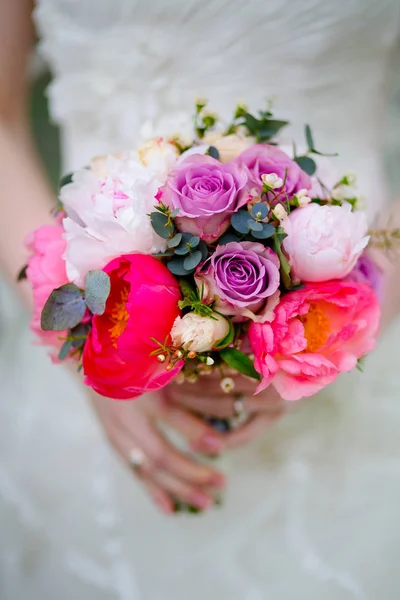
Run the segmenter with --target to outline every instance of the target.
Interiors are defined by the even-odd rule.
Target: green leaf
[[[239,238],[236,234],[232,232],[228,232],[224,234],[218,239],[218,245],[225,245],[231,242],[238,242]]]
[[[316,165],[315,161],[311,158],[307,156],[299,156],[294,159],[296,163],[300,166],[301,169],[309,175],[311,176],[315,173],[316,169]]]
[[[229,330],[227,335],[215,345],[213,349],[216,350],[221,350],[226,347],[230,345],[234,341],[235,335],[235,329],[233,324],[231,320],[227,319],[229,326]]]
[[[150,215],[151,223],[153,228],[158,235],[164,239],[167,239],[171,237],[171,229],[168,224],[168,216],[163,213],[159,212],[152,212]]]
[[[52,291],[42,310],[41,319],[41,326],[44,331],[60,331],[75,327],[82,319],[86,311],[86,306],[81,292],[75,284],[68,283]]]
[[[173,274],[179,276],[185,276],[189,274],[190,272],[184,266],[184,259],[180,257],[174,257],[167,263],[167,267],[170,271]]]
[[[182,241],[181,244],[177,247],[175,249],[175,254],[180,256],[184,256],[188,254],[189,254],[190,250],[186,242],[182,244]]]
[[[187,242],[190,247],[193,248],[197,247],[199,245],[200,239],[198,236],[192,236]]]
[[[168,240],[167,245],[168,248],[173,248],[177,247],[180,243],[182,239],[182,233],[177,233],[174,237]]]
[[[274,249],[279,259],[280,263],[280,269],[281,277],[283,284],[286,289],[290,289],[292,285],[290,274],[290,265],[288,261],[281,248],[281,244],[283,240],[288,235],[282,230],[283,234],[280,230],[283,229],[279,227],[274,237]]]
[[[26,263],[19,272],[17,277],[17,281],[19,282],[24,280],[27,279],[27,270],[28,266]]]
[[[254,219],[261,219],[261,220],[266,218],[268,214],[268,210],[265,204],[263,203],[257,203],[252,207],[251,212],[252,215]]]
[[[207,151],[206,154],[217,160],[221,157],[217,148],[213,146],[210,146]]]
[[[240,233],[244,234],[248,233],[250,228],[248,224],[249,218],[249,214],[247,210],[241,210],[231,216],[231,223],[233,228]]]
[[[85,277],[85,289],[84,296],[86,304],[90,311],[94,314],[100,315],[104,313],[108,296],[109,296],[111,287],[110,278],[108,274],[101,270],[92,270],[87,273]]]
[[[221,357],[229,366],[243,374],[249,377],[253,378],[257,380],[261,380],[260,374],[255,370],[254,366],[254,362],[250,359],[248,355],[236,349],[232,348],[225,348],[220,351]]]
[[[268,119],[264,121],[259,129],[257,136],[258,141],[263,142],[267,141],[278,134],[280,130],[289,123],[286,121]]]
[[[314,147],[314,143],[312,134],[310,126],[308,124],[306,125],[305,126],[305,135],[309,151],[313,151]]]
[[[202,259],[202,253],[198,250],[197,250],[185,258],[183,264],[184,268],[188,271],[192,271],[193,270],[198,266]]]
[[[261,124],[261,121],[257,119],[249,113],[246,112],[244,115],[244,124],[247,128],[253,135],[257,135],[258,132]]]
[[[252,219],[249,219],[248,221],[248,225],[251,231],[260,232],[264,231],[263,230],[263,223],[261,223]]]
[[[272,237],[275,233],[275,228],[272,224],[268,223],[262,223],[262,227],[263,226],[261,231],[252,231],[252,236],[257,239],[266,239]]]
[[[72,182],[74,173],[72,172],[71,172],[62,176],[59,183],[59,188],[61,188],[66,185]]]
[[[72,341],[68,340],[64,342],[60,350],[58,357],[59,360],[63,360],[67,357],[69,353],[72,348]]]

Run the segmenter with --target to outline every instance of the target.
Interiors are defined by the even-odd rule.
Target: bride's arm
[[[54,200],[32,141],[27,111],[28,95],[28,63],[30,51],[34,37],[31,19],[31,2],[27,0],[9,1],[0,2],[0,211],[0,255],[1,267],[12,283],[16,281],[16,276],[26,260],[26,251],[24,247],[24,240],[28,233],[41,225],[52,222],[51,211]],[[31,302],[28,286],[19,285],[18,290],[23,292],[27,302]]]

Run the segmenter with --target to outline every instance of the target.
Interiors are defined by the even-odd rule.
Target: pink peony
[[[178,164],[169,177],[166,184],[162,190],[162,201],[174,210],[180,209],[175,222],[181,230],[199,236],[205,241],[211,243],[224,233],[229,226],[231,216],[248,201],[249,196],[246,190],[247,182],[247,172],[234,163],[223,164],[210,156],[200,155],[192,155]]]
[[[351,272],[369,241],[366,215],[362,212],[352,212],[350,205],[346,203],[341,206],[322,206],[314,203],[292,211],[282,224],[288,236],[283,243],[283,248],[288,257],[294,278],[300,281],[309,282],[320,282],[344,278]]]
[[[368,285],[359,283],[334,281],[320,284],[306,285],[305,289],[289,293],[283,297],[275,309],[273,319],[269,322],[251,324],[249,330],[249,339],[255,358],[255,368],[262,376],[262,381],[256,391],[260,392],[271,383],[285,400],[297,400],[303,397],[312,395],[334,381],[341,372],[350,371],[356,367],[357,360],[374,348],[379,327],[380,309],[376,295]]]
[[[51,292],[55,289],[67,283],[66,267],[63,255],[66,245],[63,235],[62,225],[42,226],[27,237],[26,244],[28,249],[32,254],[29,260],[27,272],[27,277],[33,288],[33,316],[31,322],[31,329],[36,334],[43,345],[50,346],[60,349],[63,342],[59,338],[65,337],[67,332],[42,331],[41,326],[41,316],[42,310]],[[56,361],[55,354],[52,359]]]
[[[93,316],[92,329],[86,341],[83,356],[83,367],[86,378],[84,382],[100,394],[114,399],[129,399],[165,386],[179,371],[182,365],[178,363],[171,371],[166,371],[166,364],[160,364],[155,356],[150,354],[159,347],[152,338],[163,344],[167,340],[175,319],[181,314],[177,304],[181,298],[180,289],[177,281],[164,264],[151,256],[136,254],[130,254],[114,259],[103,270],[110,275],[111,283],[111,291],[107,301],[104,314]]]
[[[310,190],[312,186],[311,178],[299,167],[297,163],[284,152],[275,146],[264,144],[259,144],[250,147],[237,157],[234,162],[247,168],[250,174],[250,181],[260,192],[262,185],[261,176],[265,174],[275,174],[284,181],[286,176],[286,181],[284,187],[286,194],[290,197],[302,189]],[[281,188],[274,191],[279,192]]]

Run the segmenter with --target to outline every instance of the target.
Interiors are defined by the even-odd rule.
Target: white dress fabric
[[[288,414],[259,440],[222,458],[221,465],[230,479],[223,507],[200,516],[182,515],[167,517],[160,515],[107,445],[81,390],[63,369],[51,365],[43,349],[32,346],[27,323],[1,288],[0,394],[0,597],[4,600],[204,600],[320,600],[394,600],[400,596],[398,509],[400,500],[400,441],[399,345],[400,323],[396,323],[367,362],[366,372],[347,375],[320,395],[290,407]],[[311,123],[318,149],[339,152],[338,169],[355,169],[371,215],[385,208],[386,194],[381,160],[382,130],[389,79],[389,62],[400,24],[399,0],[249,0],[180,0],[143,2],[131,0],[40,0],[35,15],[42,41],[40,46],[56,77],[49,91],[54,119],[63,126],[64,171],[85,165],[91,156],[128,147],[151,134],[188,128],[196,94],[210,98],[210,106],[227,119],[238,99],[246,99],[253,110],[265,106],[265,100],[274,96],[277,115],[293,122],[286,135],[302,143],[303,123]]]

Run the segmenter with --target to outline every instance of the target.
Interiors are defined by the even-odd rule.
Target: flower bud
[[[274,217],[280,221],[283,221],[287,218],[288,214],[286,210],[283,205],[280,203],[274,207],[273,212]]]
[[[188,357],[191,352],[204,352],[209,351],[221,340],[229,333],[229,324],[227,320],[220,315],[213,313],[213,318],[200,316],[194,313],[188,313],[183,317],[178,317],[174,323],[171,331],[171,335],[174,345],[178,346],[190,351]]]
[[[268,186],[269,188],[274,189],[281,188],[283,185],[283,180],[275,173],[268,173],[270,174],[265,174],[261,175],[261,179],[264,185]]]

